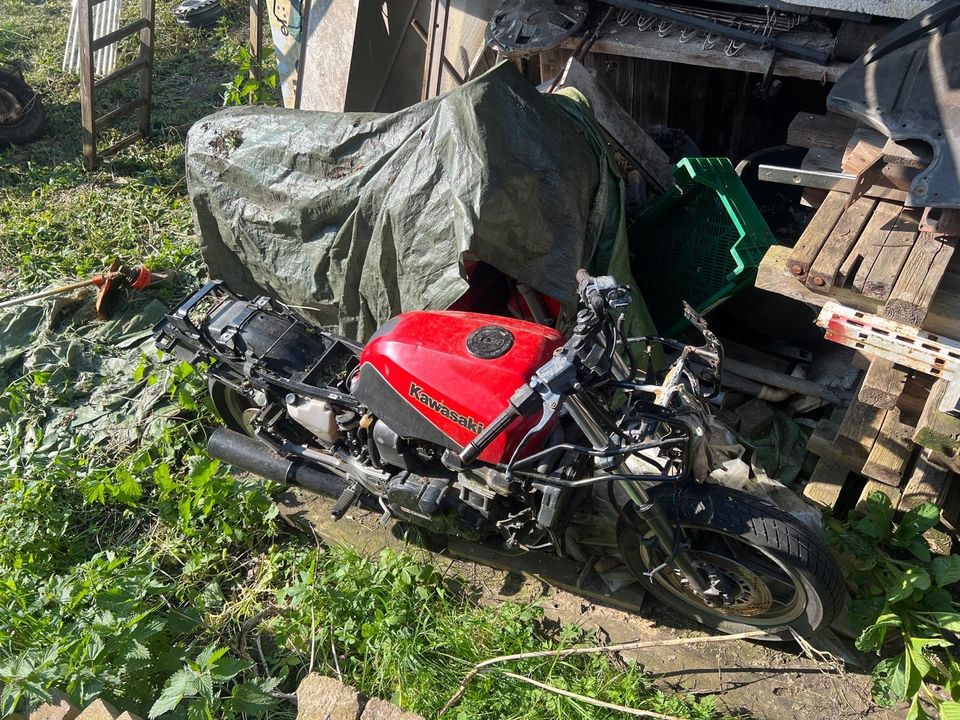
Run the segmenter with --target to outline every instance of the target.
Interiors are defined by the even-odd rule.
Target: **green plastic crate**
[[[753,283],[759,263],[768,248],[775,243],[775,238],[730,162],[727,158],[684,158],[672,169],[676,185],[645,208],[629,229],[632,271],[658,329],[665,336],[677,335],[690,325],[683,317],[681,300],[685,300],[700,313],[707,312],[729,297]]]

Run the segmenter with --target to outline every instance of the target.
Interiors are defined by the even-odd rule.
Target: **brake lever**
[[[507,464],[505,473],[508,480],[512,478],[512,466],[529,440],[546,427],[559,411],[564,397],[573,387],[576,380],[576,366],[566,352],[559,351],[542,367],[534,375],[530,380],[527,387],[541,399],[542,413],[539,420],[524,436],[517,446]]]

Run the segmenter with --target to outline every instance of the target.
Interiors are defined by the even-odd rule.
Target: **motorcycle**
[[[580,308],[570,338],[545,325],[505,317],[452,311],[408,311],[386,322],[364,346],[310,326],[288,309],[266,297],[246,301],[217,280],[205,285],[161,321],[156,328],[157,347],[207,370],[211,400],[226,426],[211,434],[208,452],[239,469],[336,498],[330,514],[338,520],[357,502],[381,509],[386,517],[442,535],[454,535],[516,552],[549,550],[562,556],[613,555],[659,600],[683,615],[726,633],[761,628],[781,637],[812,633],[831,623],[845,600],[841,573],[833,557],[813,531],[765,500],[712,482],[710,397],[718,391],[723,358],[721,344],[689,306],[684,312],[705,339],[701,347],[659,337],[626,337],[624,313],[630,302],[629,290],[610,277],[592,277],[582,270],[577,275]],[[656,371],[657,348],[667,368]]]

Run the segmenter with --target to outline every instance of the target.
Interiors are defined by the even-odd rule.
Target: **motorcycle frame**
[[[510,475],[514,469],[557,450],[572,449],[586,455],[609,458],[612,466],[608,474],[570,481],[520,471],[525,479],[561,487],[566,499],[583,486],[604,482],[615,482],[632,502],[637,516],[644,521],[666,554],[668,560],[650,572],[651,576],[673,562],[695,592],[704,596],[709,590],[689,551],[682,528],[671,524],[644,485],[657,482],[685,483],[691,480],[689,468],[696,428],[676,416],[669,406],[685,379],[698,391],[698,381],[686,367],[691,356],[707,357],[708,370],[717,377],[720,371],[719,344],[693,310],[686,308],[688,317],[704,335],[707,342],[700,349],[660,337],[627,338],[618,334],[609,311],[618,305],[593,306],[591,330],[579,336],[576,332],[564,347],[571,349],[565,357],[561,351],[536,374],[538,378],[552,363],[554,377],[541,379],[539,392],[533,381],[516,392],[523,399],[513,403],[452,461],[445,457],[445,463],[454,470],[470,464],[483,447],[520,415],[519,408],[538,392],[544,397],[542,424],[562,406],[590,443],[591,449],[563,444],[543,448],[531,455],[497,468]],[[619,446],[604,426],[617,427],[616,420],[605,415],[606,408],[594,399],[581,381],[584,367],[603,377],[612,374],[615,380],[606,384],[630,393],[639,392],[653,394],[648,410],[635,413],[633,418],[649,421],[654,429],[662,424],[679,428],[684,437],[639,442],[631,446]],[[204,351],[180,358],[193,362],[215,359],[210,375],[244,394],[252,388],[269,393],[281,389],[355,408],[360,406],[352,396],[274,376],[225,353]],[[331,472],[379,497],[377,488],[385,478],[385,472],[364,466],[343,450],[326,458],[321,452],[269,433],[270,422],[255,431],[258,438],[273,450]],[[646,343],[648,351],[654,342],[681,350],[679,356],[670,366],[660,384],[635,383],[631,344]],[[638,475],[631,472],[625,461],[633,452],[682,444],[685,467],[676,475]],[[190,320],[190,314],[203,299],[221,288],[229,297],[240,299],[216,280],[202,287],[167,319],[171,326],[191,339],[200,340],[205,331]],[[177,343],[169,334],[159,348],[175,352]],[[359,346],[329,333],[323,333],[333,339],[343,341],[359,352]],[[290,312],[279,311],[295,325],[301,321]],[[257,307],[268,307],[269,300],[261,297]],[[544,529],[552,533],[562,530],[562,526]],[[604,291],[609,294],[615,289],[608,286]]]

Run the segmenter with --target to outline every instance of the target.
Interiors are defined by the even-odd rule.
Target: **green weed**
[[[956,633],[960,631],[960,609],[949,590],[960,581],[960,555],[933,557],[923,533],[938,524],[940,511],[934,504],[925,503],[908,511],[899,524],[894,524],[894,510],[887,495],[875,491],[869,495],[865,514],[844,524],[833,522],[829,528],[832,541],[845,555],[851,570],[848,578],[857,588],[856,599],[850,604],[850,621],[860,634],[856,644],[859,650],[886,655],[873,669],[873,700],[884,706],[891,706],[897,701],[910,701],[908,720],[919,720],[928,717],[921,702],[926,702],[945,720],[960,717],[960,664],[956,657]],[[945,688],[946,697],[935,691],[931,684]]]
[[[95,324],[88,304],[55,319],[37,307],[0,314],[0,716],[37,704],[55,687],[83,704],[99,696],[142,717],[186,718],[294,717],[285,698],[310,669],[342,676],[364,690],[429,714],[443,705],[471,665],[494,654],[589,642],[574,629],[546,630],[537,609],[513,604],[495,608],[477,606],[432,568],[404,554],[388,553],[374,561],[343,549],[318,550],[310,539],[284,531],[276,520],[275,486],[232,474],[202,450],[213,418],[205,398],[205,380],[187,365],[159,359],[146,337],[158,311],[155,300],[173,301],[203,275],[183,175],[184,142],[190,124],[221,106],[221,89],[231,84],[241,101],[252,91],[242,83],[243,24],[215,33],[196,33],[175,25],[167,6],[158,6],[153,136],[90,173],[82,170],[77,79],[60,71],[69,0],[0,0],[0,62],[16,62],[44,99],[50,124],[31,145],[0,151],[0,281],[4,296],[99,271],[115,257],[181,271],[180,282],[130,300],[114,323]],[[660,693],[634,663],[618,669],[603,655],[527,662],[508,667],[575,692],[689,718],[716,718],[712,700]],[[478,679],[453,713],[456,718],[603,718],[611,715],[491,674]],[[244,2],[227,2],[233,21],[244,16]],[[122,103],[123,87],[104,95],[104,103]]]

